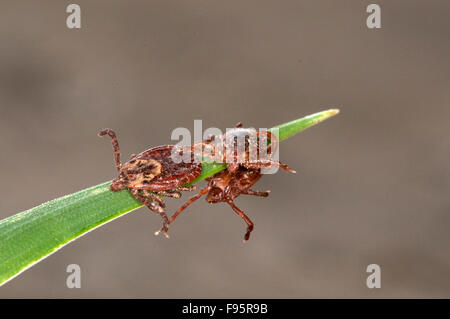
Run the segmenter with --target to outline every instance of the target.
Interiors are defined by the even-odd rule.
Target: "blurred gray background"
[[[208,205],[203,199],[190,207],[171,229],[171,240],[152,235],[160,225],[160,217],[143,208],[114,221],[72,243],[0,288],[0,297],[89,298],[117,297],[122,298],[271,298],[340,297],[345,298],[450,297],[450,154],[449,1],[375,1],[381,6],[382,29],[368,29],[365,24],[368,1],[76,1],[82,9],[82,29],[72,31],[65,26],[67,1],[3,1],[0,7],[0,67],[1,219],[44,202],[111,179],[116,175],[110,142],[95,135],[101,128],[110,127],[117,131],[124,158],[156,145],[169,144],[172,129],[179,127],[193,128],[194,119],[203,119],[203,127],[231,128],[238,121],[253,127],[268,127],[336,106],[341,114],[282,143],[280,158],[299,172],[295,176],[284,172],[262,178],[255,189],[272,189],[270,198],[240,197],[236,202],[256,224],[250,242],[242,244],[245,224],[226,204]],[[82,289],[66,288],[66,265],[74,263],[82,266]],[[380,264],[382,272],[382,289],[366,288],[367,264]],[[167,200],[170,213],[192,194],[185,193],[181,200]]]

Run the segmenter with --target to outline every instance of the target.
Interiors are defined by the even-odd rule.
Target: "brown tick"
[[[128,189],[137,200],[146,206],[152,211],[159,214],[163,220],[163,224],[161,230],[168,237],[167,231],[168,219],[165,210],[165,204],[160,195],[178,198],[181,196],[181,191],[192,191],[196,186],[187,187],[183,186],[193,181],[201,174],[202,168],[201,163],[195,163],[192,157],[191,163],[175,163],[172,158],[173,145],[167,145],[154,147],[143,152],[137,155],[133,154],[128,162],[121,165],[119,144],[115,133],[110,129],[106,129],[97,134],[100,136],[109,135],[112,139],[115,161],[119,176],[111,182],[110,189],[115,192],[125,189]],[[179,150],[179,155],[182,155],[183,150]],[[191,153],[191,157],[195,156]]]
[[[169,220],[168,225],[174,222],[178,215],[191,204],[202,196],[206,194],[206,202],[213,203],[225,202],[247,223],[247,230],[244,239],[244,243],[248,240],[254,227],[253,222],[247,217],[245,213],[234,204],[234,199],[242,194],[264,197],[268,196],[271,191],[257,191],[250,189],[262,176],[261,167],[279,166],[288,172],[296,173],[287,166],[287,165],[269,158],[265,159],[258,158],[256,162],[248,162],[248,149],[250,144],[246,143],[246,151],[245,161],[241,163],[228,163],[227,168],[206,179],[209,184],[196,195],[192,197],[173,214]],[[229,131],[222,137],[221,141],[226,141],[227,134],[245,134],[250,135],[256,133],[243,128],[239,122],[234,131]],[[271,141],[271,145],[267,148],[271,148],[275,150],[277,143],[275,136],[269,132],[264,132]],[[212,139],[200,143],[205,146],[209,144]],[[224,152],[230,152],[230,146],[225,145],[224,149],[229,149]],[[232,151],[232,155],[236,156],[236,151]],[[260,145],[255,145],[258,149]]]

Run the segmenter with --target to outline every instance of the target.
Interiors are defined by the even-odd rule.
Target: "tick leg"
[[[159,196],[150,192],[146,192],[145,194],[152,194],[157,197],[161,200],[161,201],[163,205],[161,205],[159,201],[156,201],[152,199],[155,198],[151,195],[147,197],[145,196],[140,195],[138,190],[134,189],[130,189],[131,194],[139,201],[150,209],[150,210],[159,214],[163,220],[163,226],[161,229],[164,233],[167,238],[169,238],[169,234],[168,236],[167,231],[168,218],[164,210],[165,206],[161,199],[159,197]]]
[[[270,164],[276,166],[277,166],[283,169],[287,172],[294,173],[296,173],[296,171],[291,169],[289,166],[283,163],[282,163],[279,161],[270,160]]]
[[[163,195],[168,197],[179,198],[182,196],[181,191],[192,191],[196,189],[196,188],[195,184],[194,186],[184,187],[180,187],[175,189],[160,191],[154,192],[160,195]]]
[[[256,196],[265,197],[269,196],[270,190],[266,191],[256,191],[249,189],[248,190],[242,191],[241,194],[252,195]]]
[[[105,135],[109,135],[111,138],[114,151],[116,166],[119,172],[120,172],[121,166],[122,166],[120,160],[120,151],[119,147],[118,140],[115,133],[110,129],[104,129],[106,130],[102,130],[98,135],[101,137]]]
[[[196,189],[196,187],[194,184],[193,186],[181,187],[180,187],[175,190],[180,191],[192,191]]]
[[[255,168],[268,167],[275,166],[283,169],[288,172],[292,173],[296,173],[296,171],[291,169],[289,166],[278,161],[272,160],[259,160],[254,163],[245,164],[241,164],[247,168]]]
[[[191,204],[197,200],[202,196],[208,192],[210,188],[208,185],[207,187],[203,188],[198,194],[192,197],[177,210],[170,218],[168,223],[169,225],[176,219],[179,214]]]
[[[158,203],[163,209],[165,208],[165,204],[161,197],[157,194],[146,190],[142,190],[146,198],[150,198],[153,201]],[[158,193],[160,193],[159,191]]]
[[[175,198],[179,198],[181,197],[181,193],[178,191],[158,191],[156,192],[160,195],[163,195],[169,197]]]
[[[192,197],[177,210],[170,218],[167,224],[167,228],[177,217],[177,216],[191,204],[197,200],[202,196],[208,192],[210,188],[209,186],[208,186],[203,189],[196,195]],[[163,229],[160,230],[156,232],[155,231],[155,235],[158,235]]]
[[[246,234],[245,234],[243,242],[247,242],[254,227],[254,225],[252,221],[246,216],[244,212],[237,207],[232,200],[228,200],[227,202],[231,207],[240,217],[244,219],[244,220],[247,224],[248,225]]]

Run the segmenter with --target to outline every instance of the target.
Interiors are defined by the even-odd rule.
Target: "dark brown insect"
[[[178,215],[191,204],[202,196],[206,194],[206,202],[213,203],[226,202],[247,224],[247,230],[244,239],[244,243],[248,240],[254,227],[253,222],[247,217],[245,213],[234,204],[234,199],[242,194],[267,197],[271,191],[255,191],[250,188],[262,177],[261,168],[271,166],[278,166],[289,172],[296,173],[287,166],[287,165],[269,158],[265,160],[261,159],[253,163],[248,162],[240,163],[229,163],[226,169],[217,173],[211,177],[206,179],[209,184],[196,195],[192,197],[173,214],[169,220],[168,225],[174,222]],[[276,140],[274,136],[270,135],[271,143],[275,148]],[[239,129],[243,126],[239,123],[236,127]],[[203,143],[208,144],[208,141]]]
[[[201,163],[195,163],[191,152],[192,159],[190,163],[175,163],[172,158],[173,145],[158,146],[145,151],[137,155],[133,154],[128,162],[121,164],[120,157],[120,151],[116,134],[110,129],[106,129],[97,134],[100,136],[108,135],[111,137],[114,150],[115,161],[119,176],[112,181],[110,188],[113,191],[119,191],[127,188],[135,198],[154,212],[159,213],[163,220],[163,226],[161,229],[168,238],[167,230],[168,220],[165,210],[165,204],[161,197],[161,195],[177,198],[181,197],[181,191],[192,191],[196,186],[187,187],[183,186],[193,181],[201,174],[202,168]],[[180,148],[179,155],[181,156],[183,152]]]

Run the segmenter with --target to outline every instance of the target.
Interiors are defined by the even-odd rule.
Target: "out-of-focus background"
[[[97,138],[97,132],[107,126],[117,131],[124,158],[156,145],[173,143],[169,136],[175,127],[193,128],[194,119],[203,119],[203,127],[228,128],[240,121],[249,126],[269,127],[329,108],[340,107],[340,115],[281,143],[280,158],[299,173],[265,176],[254,188],[273,191],[269,198],[241,197],[235,201],[256,224],[250,242],[242,244],[245,224],[226,204],[208,205],[203,199],[190,207],[171,229],[171,240],[152,235],[160,225],[160,217],[143,207],[78,239],[0,288],[0,297],[89,298],[202,298],[407,297],[450,297],[450,152],[449,1],[375,1],[380,5],[382,29],[366,28],[366,6],[374,1],[80,1],[82,28],[74,31],[66,27],[68,1],[4,1],[0,6],[0,140],[1,148],[0,219],[52,199],[111,179],[116,175],[110,140]],[[66,288],[67,264],[79,263],[82,273],[82,289]],[[366,288],[366,266],[373,263],[381,265],[381,289]],[[186,193],[181,200],[168,200],[168,211],[173,211],[192,194]]]

